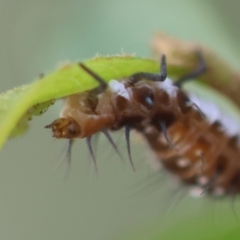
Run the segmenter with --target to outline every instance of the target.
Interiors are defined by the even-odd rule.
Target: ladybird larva
[[[64,99],[65,103],[59,118],[45,127],[52,129],[53,137],[70,139],[70,148],[74,138],[86,138],[88,147],[94,161],[96,161],[91,146],[91,137],[98,132],[103,132],[117,152],[118,151],[107,130],[118,130],[124,126],[128,152],[130,160],[133,166],[130,151],[129,133],[132,128],[142,134],[165,168],[176,175],[180,180],[190,185],[197,186],[204,191],[214,195],[230,194],[240,191],[240,164],[236,160],[240,155],[238,139],[235,135],[237,129],[229,128],[230,121],[221,119],[217,107],[184,92],[181,88],[183,83],[196,77],[206,71],[206,65],[200,51],[196,51],[199,62],[199,66],[189,74],[174,82],[167,77],[167,72],[165,56],[161,57],[161,70],[159,74],[154,74],[142,72],[135,74],[124,80],[110,80],[108,87],[102,78],[81,63],[79,65],[99,83],[98,87],[90,91],[69,96]]]

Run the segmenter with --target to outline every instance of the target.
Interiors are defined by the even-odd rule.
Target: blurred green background
[[[77,142],[74,147],[72,168],[70,178],[64,181],[66,165],[54,171],[55,166],[63,156],[65,141],[52,139],[50,132],[42,128],[57,117],[61,107],[60,101],[42,117],[35,118],[28,133],[8,142],[0,154],[0,240],[20,239],[29,240],[51,239],[63,240],[68,239],[95,240],[125,239],[125,235],[133,233],[132,239],[240,239],[240,225],[234,213],[240,216],[238,200],[214,200],[206,198],[196,199],[189,197],[185,187],[171,184],[172,179],[162,172],[158,173],[154,172],[147,162],[154,158],[138,137],[132,137],[132,150],[137,172],[133,173],[126,156],[124,165],[102,136],[99,144],[97,154],[99,174],[95,175],[84,140]],[[66,60],[77,61],[92,57],[97,53],[103,55],[120,53],[121,49],[128,53],[134,53],[138,56],[151,56],[148,44],[153,34],[160,30],[183,39],[198,41],[211,47],[234,66],[238,67],[240,62],[239,31],[240,18],[239,11],[240,1],[210,0],[206,1],[180,0],[116,1],[106,0],[70,1],[44,0],[21,1],[13,0],[0,0],[0,90],[4,91],[18,85],[30,82],[41,74],[56,68],[57,64]],[[119,133],[114,136],[122,153],[126,153],[123,133]]]

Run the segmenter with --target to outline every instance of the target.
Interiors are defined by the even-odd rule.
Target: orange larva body
[[[73,139],[86,137],[90,141],[92,135],[99,132],[109,130],[116,130],[122,127],[131,128],[136,130],[142,134],[152,149],[158,157],[159,161],[167,169],[184,182],[202,188],[202,191],[210,192],[216,195],[239,192],[240,188],[240,151],[237,139],[223,129],[221,124],[217,121],[209,121],[208,117],[214,114],[215,107],[212,112],[208,110],[208,105],[205,104],[201,110],[205,113],[206,117],[203,116],[200,111],[183,91],[175,84],[163,74],[151,76],[145,74],[139,73],[123,81],[111,80],[108,87],[103,89],[99,94],[99,88],[92,91],[69,96],[64,99],[65,103],[59,118],[47,127],[52,129],[54,137]],[[95,78],[100,79],[99,77],[85,66],[80,64],[83,68]],[[150,80],[143,80],[146,75]],[[92,150],[90,144],[88,143],[91,154]]]
[[[123,126],[127,125],[136,129],[141,129],[141,126],[147,124],[155,124],[155,119],[157,120],[162,114],[161,119],[167,124],[175,120],[175,118],[188,106],[183,103],[177,97],[180,92],[178,88],[173,85],[169,79],[168,79],[163,83],[165,88],[159,87],[159,83],[153,83],[145,81],[141,81],[133,85],[127,81],[122,82],[114,80],[110,80],[110,87],[103,93],[91,99],[88,98],[88,92],[76,94],[69,96],[64,99],[64,106],[60,114],[60,118],[46,127],[51,127],[54,131],[54,137],[61,138],[82,138],[90,136],[105,129],[118,129]],[[170,88],[169,93],[166,92],[166,87]],[[58,135],[58,131],[62,132]],[[69,120],[69,126],[67,123]],[[57,128],[57,133],[55,131]]]

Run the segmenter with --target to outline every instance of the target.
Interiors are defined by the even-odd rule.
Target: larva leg
[[[198,77],[204,73],[207,69],[206,63],[203,56],[201,51],[200,50],[196,52],[197,57],[199,62],[199,66],[193,71],[177,80],[174,84],[180,88],[186,82],[193,80],[193,79]]]
[[[93,152],[91,141],[91,136],[87,137],[86,136],[86,141],[89,151],[90,154],[94,163],[94,165],[96,173],[97,173],[97,166],[96,159]]]
[[[167,131],[167,128],[165,122],[161,121],[159,122],[160,124],[160,126],[162,130],[164,137],[171,148],[175,148],[174,145],[169,138]]]
[[[103,130],[102,132],[108,140],[109,142],[112,146],[121,159],[122,159],[122,157],[116,145],[110,135],[107,130]]]
[[[153,81],[164,81],[166,79],[167,75],[166,58],[166,56],[164,55],[162,55],[161,60],[161,66],[160,73],[156,74],[154,74],[143,72],[136,73],[134,74],[129,78],[131,83],[133,84],[138,82],[144,79],[146,80]]]
[[[195,107],[203,119],[204,117],[205,119],[205,116],[203,112],[201,110],[196,103],[191,103],[192,106]]]
[[[69,139],[68,142],[66,157],[67,164],[67,168],[65,177],[67,180],[70,174],[71,166],[71,155],[72,147],[74,140],[75,139]]]
[[[135,170],[135,169],[131,155],[130,140],[130,132],[131,128],[130,127],[126,125],[125,128],[125,137],[127,145],[128,156],[133,169],[134,172]]]
[[[67,171],[66,169],[65,179],[68,179],[70,173],[71,163],[71,154],[72,146],[74,142],[74,139],[68,139],[67,142],[67,146],[66,151],[64,156],[57,164],[54,168],[54,170],[58,169],[62,163],[66,161],[67,163]]]

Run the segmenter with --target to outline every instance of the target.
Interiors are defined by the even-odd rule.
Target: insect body
[[[91,145],[91,138],[95,133],[103,132],[118,153],[117,147],[112,140],[107,130],[116,130],[125,126],[125,132],[129,157],[131,162],[130,146],[129,135],[130,129],[134,129],[143,135],[150,146],[166,169],[173,173],[184,182],[190,184],[201,187],[205,191],[220,195],[225,192],[230,193],[240,191],[240,161],[237,161],[240,155],[240,149],[236,137],[228,135],[219,121],[209,121],[206,117],[212,113],[206,110],[205,107],[201,110],[202,105],[198,103],[200,109],[180,87],[183,83],[197,76],[206,70],[206,66],[200,53],[198,53],[199,63],[198,68],[175,83],[172,82],[167,76],[165,56],[161,58],[161,71],[159,74],[141,73],[137,73],[122,81],[111,80],[108,85],[96,74],[83,64],[78,65],[99,82],[99,86],[91,91],[72,95],[65,98],[65,104],[59,118],[46,127],[52,129],[54,137],[70,139],[69,149],[71,148],[72,140],[79,138],[86,138],[89,149],[92,156],[95,161]],[[202,112],[207,115],[203,116]]]
[[[92,135],[98,132],[103,132],[117,151],[118,151],[107,131],[109,129],[118,129],[124,125],[126,128],[126,135],[130,160],[129,131],[130,127],[137,128],[145,118],[146,120],[154,106],[154,97],[155,93],[151,86],[140,79],[147,77],[155,81],[157,80],[163,81],[166,77],[166,68],[165,55],[162,58],[162,73],[153,75],[146,73],[140,73],[133,75],[131,79],[121,82],[114,80],[110,81],[109,88],[101,78],[85,66],[83,64],[79,64],[82,68],[94,77],[100,84],[98,87],[88,92],[72,95],[65,98],[65,104],[59,118],[46,127],[52,129],[54,137],[61,138],[75,139],[76,138],[84,138],[86,137],[89,149],[95,161],[90,142]]]

